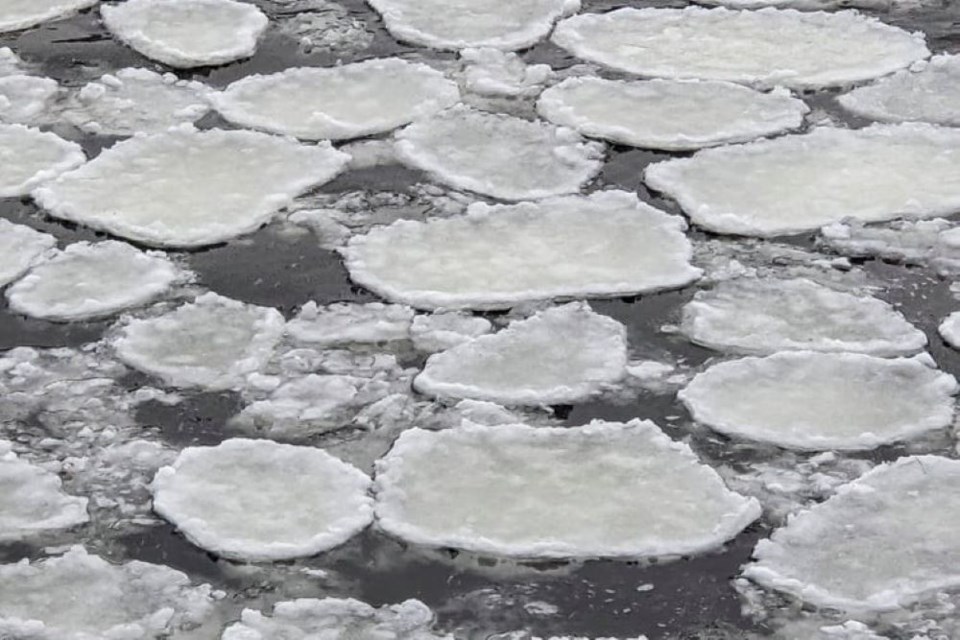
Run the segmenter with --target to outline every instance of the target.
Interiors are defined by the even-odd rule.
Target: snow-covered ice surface
[[[80,146],[61,138],[55,134],[17,124],[0,125],[0,189],[0,197],[17,197],[27,195],[35,188],[84,163],[87,159]]]
[[[724,544],[760,515],[759,503],[729,491],[714,470],[700,463],[688,446],[670,440],[653,422],[607,423],[597,421],[580,428],[540,428],[523,425],[480,426],[467,422],[457,428],[436,432],[414,429],[403,432],[388,455],[378,463],[376,479],[376,511],[378,526],[391,534],[417,544],[462,548],[489,554],[523,557],[652,557],[705,552]]]
[[[960,313],[953,313],[948,316],[943,321],[938,327],[938,331],[941,337],[951,346],[960,350]]]
[[[300,67],[265,76],[255,75],[244,77],[213,97],[213,105],[226,119],[239,125],[310,140],[357,138],[386,132],[437,112],[458,103],[460,96],[456,84],[426,65],[411,63],[399,58],[385,58],[328,68]]]
[[[103,4],[100,9],[103,22],[115,37],[145,56],[176,68],[189,68],[224,64],[254,55],[259,39],[268,26],[268,19],[255,5],[233,0],[127,0],[118,4]]]
[[[34,76],[20,75],[0,76],[0,121],[8,123],[33,124],[42,124],[58,96],[60,91],[59,84],[53,79]]]
[[[462,313],[450,312],[439,312],[430,314],[423,314],[415,316],[410,326],[410,338],[417,349],[428,353],[432,353],[446,350],[492,331],[492,324],[487,319]]]
[[[690,158],[674,159],[648,166],[643,177],[647,185],[676,199],[695,224],[719,233],[767,237],[809,231],[847,218],[867,222],[885,221],[901,216],[928,217],[952,214],[960,208],[960,131],[925,124],[877,125],[857,130],[823,127],[806,134],[700,151]]]
[[[320,308],[315,302],[310,302],[305,305],[294,319],[289,322],[286,331],[298,341],[307,344],[329,345],[356,342],[379,342],[408,339],[414,315],[413,309],[402,305],[388,305],[380,303],[371,303],[362,305],[343,303]]]
[[[716,364],[697,376],[679,393],[679,397],[697,421],[727,435],[802,450],[849,450],[868,449],[903,440],[951,425],[954,413],[954,395],[959,387],[953,376],[939,371],[921,358],[884,359],[861,354],[798,351],[783,352],[762,358],[751,357]]]
[[[960,245],[954,223],[937,217],[931,220],[898,220],[885,225],[867,225],[854,221],[830,224],[820,229],[819,244],[841,254],[855,258],[875,257],[915,265],[928,265],[941,274],[951,274],[960,272]]]
[[[50,21],[66,17],[97,4],[100,0],[3,0],[0,4],[0,32],[8,32],[21,30]]]
[[[19,277],[56,245],[56,239],[51,235],[37,231],[27,226],[12,223],[5,219],[0,219],[0,287],[6,285]]]
[[[460,52],[460,59],[464,62],[463,79],[465,87],[470,92],[481,95],[503,97],[533,96],[543,91],[543,85],[554,75],[551,66],[543,64],[527,65],[520,56],[512,52],[506,52],[493,48],[486,47],[465,49]]]
[[[857,8],[878,10],[887,9],[912,9],[932,0],[696,0],[700,4],[706,5],[723,6],[735,9],[760,9],[768,7],[800,9],[801,10],[820,10],[841,9],[853,7]]]
[[[602,14],[585,13],[560,21],[552,36],[553,42],[583,59],[647,77],[723,80],[767,87],[782,85],[798,89],[810,89],[846,85],[883,76],[903,68],[930,55],[922,34],[913,34],[853,11],[829,12],[802,12],[770,8],[751,11],[689,7],[682,9],[633,8],[628,7]]]
[[[800,127],[809,107],[782,89],[765,93],[728,82],[655,80],[632,82],[591,77],[573,77],[544,91],[537,103],[538,112],[545,118],[559,125],[573,128],[585,135],[637,147],[679,151],[746,141]]]

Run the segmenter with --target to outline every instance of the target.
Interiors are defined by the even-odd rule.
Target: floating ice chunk
[[[296,317],[287,324],[287,332],[296,340],[303,343],[326,345],[350,343],[383,342],[408,339],[414,313],[411,308],[401,305],[390,305],[379,303],[357,304],[341,303],[318,307],[315,302],[307,302]]]
[[[72,244],[49,260],[38,266],[7,290],[6,295],[12,309],[19,313],[50,320],[78,320],[107,316],[127,308],[142,305],[161,295],[178,280],[185,280],[188,276],[161,252],[143,252],[123,242],[107,241],[99,243],[80,242]]]
[[[686,150],[748,140],[799,127],[810,108],[783,89],[765,93],[727,82],[654,80],[631,82],[590,77],[574,77],[544,91],[537,104],[539,114],[556,124],[574,128],[585,135],[639,147],[670,150]]]
[[[223,64],[254,55],[259,38],[268,26],[268,18],[254,5],[230,0],[127,0],[118,4],[105,4],[101,6],[102,21],[115,37],[145,56],[176,68],[188,68]]]
[[[391,534],[417,544],[462,548],[477,552],[519,557],[648,557],[700,553],[720,546],[761,515],[759,503],[728,490],[714,470],[700,463],[687,445],[672,441],[651,422],[634,420],[627,424],[596,421],[581,428],[532,427],[524,425],[481,426],[466,422],[460,427],[434,432],[416,428],[403,432],[390,452],[376,466],[376,512],[379,526]]]
[[[75,546],[62,556],[44,559],[31,563],[25,560],[15,564],[0,565],[0,633],[5,637],[38,640],[88,640],[92,638],[120,638],[132,640],[166,637],[178,631],[197,627],[211,617],[213,604],[210,585],[192,586],[187,575],[165,566],[136,561],[114,566],[98,556],[89,554],[81,547]]]
[[[0,47],[0,76],[19,75],[25,73],[25,65],[18,55],[8,47]]]
[[[768,7],[787,8],[806,10],[824,10],[855,7],[860,8],[880,10],[895,8],[902,6],[911,8],[920,5],[924,0],[697,0],[698,3],[706,5],[720,5],[735,9],[760,9]]]
[[[0,218],[0,288],[16,279],[30,268],[45,253],[54,247],[57,240],[51,235],[37,231],[27,226],[12,223],[5,219]]]
[[[461,60],[467,63],[464,72],[464,83],[467,90],[480,95],[513,97],[535,95],[540,92],[553,73],[549,65],[540,64],[528,66],[517,54],[492,48],[481,48],[477,49],[464,49],[460,54]]]
[[[929,217],[954,213],[960,208],[960,131],[923,124],[877,125],[858,130],[821,128],[809,133],[702,151],[689,158],[676,159],[648,166],[645,173],[646,184],[675,198],[695,223],[716,232],[765,237],[803,232],[848,218],[869,222],[887,220],[900,216]]]
[[[542,311],[527,319],[514,322],[496,334],[483,336],[430,357],[422,373],[415,378],[414,386],[417,391],[433,396],[478,399],[509,405],[545,405],[579,402],[596,394],[625,375],[627,361],[625,327],[609,317],[594,313],[586,303],[572,303]]]
[[[341,4],[325,0],[319,0],[302,5],[283,3],[285,11],[277,17],[276,22],[279,32],[296,40],[304,53],[310,53],[316,50],[325,50],[338,53],[346,51],[354,52],[368,49],[374,40],[374,34],[364,21],[355,17]]]
[[[683,231],[684,221],[640,202],[635,194],[619,191],[600,191],[587,196],[571,196],[513,205],[472,204],[466,216],[425,222],[401,221],[352,238],[342,252],[353,280],[387,298],[426,308],[504,308],[523,301],[568,297],[620,296],[680,287],[697,279],[701,272],[690,264],[692,248]]]
[[[839,253],[853,257],[877,257],[888,260],[894,260],[915,264],[921,264],[941,258],[951,258],[948,251],[951,247],[944,242],[943,234],[953,228],[953,222],[938,218],[930,220],[897,220],[885,226],[866,226],[862,223],[854,221],[835,223],[821,228],[819,242]]]
[[[249,131],[198,131],[188,124],[164,133],[142,136],[119,142],[86,165],[33,192],[33,197],[52,215],[147,244],[174,247],[190,247],[216,243],[255,230],[300,193],[331,179],[344,168],[350,157],[333,149],[328,143],[314,146],[301,145],[292,140]]]
[[[47,113],[59,93],[59,86],[57,82],[49,78],[23,75],[0,76],[0,121],[11,123],[17,123],[30,124],[39,122],[42,116]]]
[[[953,417],[953,397],[958,387],[954,377],[930,367],[916,358],[883,359],[861,354],[828,354],[806,351],[780,353],[763,358],[750,357],[714,365],[694,378],[678,395],[696,420],[724,434],[801,450],[864,450],[903,440],[950,425]]]
[[[365,474],[320,449],[281,444],[266,440],[230,439],[215,447],[191,447],[184,450],[173,465],[159,470],[154,482],[154,509],[176,525],[194,544],[223,557],[251,561],[267,561],[314,555],[342,543],[369,525],[373,517],[372,500],[368,494],[371,481]]]
[[[47,22],[66,17],[97,4],[99,0],[1,0],[0,5],[0,32],[8,32],[21,30]]]
[[[160,74],[144,68],[125,68],[87,84],[73,95],[63,115],[66,120],[86,132],[94,134],[128,136],[137,133],[158,133],[177,125],[192,123],[204,116],[211,108],[207,98],[211,91],[206,85],[194,81],[180,80],[173,74]]]
[[[414,123],[397,133],[396,149],[401,160],[430,173],[439,180],[451,186],[507,200],[533,199],[576,192],[600,170],[603,146],[595,142],[587,142],[572,130],[498,114],[485,113],[460,106]]]
[[[399,40],[441,49],[460,49],[474,47],[490,47],[503,50],[516,50],[531,46],[548,34],[556,21],[579,10],[580,0],[483,0],[479,2],[467,0],[371,0],[370,4],[381,14],[390,33]]]
[[[426,65],[411,63],[399,58],[383,58],[327,68],[307,67],[292,68],[270,75],[252,75],[235,82],[213,97],[214,106],[228,120],[239,125],[310,140],[330,139],[337,140],[355,138],[386,132],[456,104],[460,97],[456,84]]]
[[[417,315],[413,320],[411,327],[411,337],[414,345],[418,350],[430,353],[446,350],[492,331],[492,324],[484,318],[465,314],[450,312],[442,312],[426,315]]]
[[[803,278],[789,279],[740,278],[718,284],[714,289],[698,292],[693,300],[684,307],[681,330],[694,342],[711,348],[739,353],[766,354],[785,350],[840,351],[857,352],[880,356],[909,355],[922,350],[927,343],[925,334],[913,326],[889,304],[875,298],[838,291]]]
[[[956,312],[949,315],[938,327],[938,331],[942,338],[951,346],[960,350],[960,312]]]
[[[67,141],[52,133],[44,132],[18,124],[5,124],[0,127],[0,197],[16,197],[27,195],[34,188],[84,163],[86,158],[80,146],[75,143]]]
[[[560,21],[551,39],[578,57],[638,75],[680,79],[691,78],[731,81],[766,87],[783,85],[799,90],[850,84],[886,75],[929,56],[922,34],[912,34],[853,11],[827,12],[802,12],[769,8],[756,11],[740,11],[717,8],[688,7],[683,9],[625,8],[605,13],[586,13]]]
[[[216,390],[238,387],[245,375],[260,369],[266,362],[283,332],[284,318],[274,309],[249,305],[211,293],[207,293],[171,312],[155,317],[129,321],[120,331],[119,337],[113,343],[117,356],[132,367],[159,377],[174,387],[199,387]]]
[[[744,575],[766,587],[790,594],[818,607],[829,607],[851,612],[883,612],[909,605],[928,594],[960,585],[960,547],[954,534],[960,511],[960,462],[935,456],[904,457],[892,463],[881,465],[838,491],[834,497],[794,517],[785,527],[775,531],[770,539],[759,542],[754,552],[755,562],[745,568]]]

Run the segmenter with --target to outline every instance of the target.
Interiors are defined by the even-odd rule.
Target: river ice
[[[503,51],[493,48],[474,48],[461,50],[460,57],[465,64],[463,72],[464,88],[473,93],[486,96],[505,97],[535,96],[543,90],[543,85],[554,75],[550,65],[540,64],[528,65],[516,53]]]
[[[53,79],[35,76],[21,75],[0,76],[0,121],[8,123],[33,124],[42,124],[59,95],[60,91],[59,84]]]
[[[45,22],[57,20],[66,17],[97,4],[100,0],[1,0],[0,5],[0,32],[9,32],[22,30]]]
[[[414,312],[409,307],[379,303],[358,304],[342,303],[319,307],[315,302],[308,302],[301,309],[297,316],[288,323],[286,331],[297,341],[305,344],[331,345],[356,342],[363,343],[383,342],[408,339]]]
[[[423,314],[415,316],[410,328],[410,336],[414,345],[418,350],[429,353],[433,353],[445,350],[491,332],[493,327],[490,321],[484,318],[456,312],[438,312],[430,314]]]
[[[56,240],[53,236],[35,230],[27,226],[12,223],[5,219],[0,219],[0,287],[4,286],[18,278],[55,246]]]
[[[0,197],[19,197],[29,194],[31,190],[86,162],[86,157],[78,144],[64,140],[55,134],[17,124],[0,125]]]

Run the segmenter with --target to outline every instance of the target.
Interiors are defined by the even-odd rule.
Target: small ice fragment
[[[411,327],[411,337],[415,348],[423,352],[432,353],[446,350],[492,331],[492,324],[484,318],[455,312],[439,312],[434,314],[418,315],[413,319]]]
[[[0,32],[6,32],[17,31],[38,25],[42,23],[56,20],[67,17],[97,4],[100,0],[0,0]]]
[[[0,76],[0,121],[8,123],[37,124],[49,110],[59,93],[59,85],[55,80],[42,77],[22,75]]]
[[[710,5],[720,5],[736,9],[760,9],[768,7],[785,8],[804,10],[820,10],[841,9],[853,7],[878,10],[887,10],[900,7],[914,8],[926,0],[696,0],[699,4]]]
[[[155,510],[178,527],[191,542],[206,550],[226,558],[249,561],[272,561],[313,555],[339,545],[369,525],[373,518],[372,499],[367,493],[372,481],[365,474],[318,448],[280,444],[267,440],[229,439],[215,447],[189,447],[182,452],[173,465],[159,470],[153,484]]]
[[[0,124],[0,197],[18,197],[26,195],[33,189],[82,164],[87,160],[79,144],[65,140],[52,133],[44,132],[18,124]]]
[[[462,62],[466,63],[463,74],[465,87],[470,92],[485,96],[508,97],[533,96],[540,92],[553,73],[551,66],[542,64],[528,65],[515,53],[507,52],[492,48],[476,48],[461,50],[460,55]]]
[[[951,249],[957,249],[949,241],[953,223],[944,219],[937,218],[930,220],[897,220],[883,226],[868,226],[856,221],[832,223],[821,228],[818,242],[841,254],[853,257],[878,257],[885,260],[900,261],[912,264],[922,264],[943,258],[960,260],[960,255],[951,255]]]
[[[287,333],[295,340],[301,343],[322,345],[326,346],[350,343],[375,343],[409,339],[409,334],[414,315],[412,308],[401,305],[391,305],[380,303],[357,304],[351,303],[339,303],[320,307],[312,301],[305,304],[296,317],[287,324]]]
[[[18,278],[30,268],[42,256],[56,245],[56,239],[51,235],[37,231],[27,226],[12,223],[5,219],[0,218],[0,288]]]
[[[956,349],[960,349],[960,312],[954,312],[948,316],[938,327],[938,331],[941,337],[952,347]]]

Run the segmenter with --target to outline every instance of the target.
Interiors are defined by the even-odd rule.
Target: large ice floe
[[[245,376],[258,370],[270,357],[283,332],[284,317],[274,309],[249,305],[209,292],[176,309],[158,316],[122,321],[113,345],[118,358],[135,368],[158,377],[174,387],[197,387],[216,390],[241,387]]]
[[[573,193],[600,171],[603,145],[595,142],[587,142],[574,130],[500,114],[486,113],[462,106],[457,106],[430,117],[415,122],[396,134],[396,149],[400,159],[414,167],[428,172],[442,182],[451,186],[506,200],[526,200]]]
[[[0,32],[10,32],[28,28],[46,22],[66,17],[97,4],[100,0],[3,0],[0,4]]]
[[[168,637],[177,632],[196,628],[212,617],[213,599],[210,585],[193,586],[186,574],[164,566],[137,561],[114,565],[76,545],[61,556],[30,562],[0,565],[0,636],[12,638],[28,638],[32,640],[88,640],[95,638],[134,640]]]
[[[788,279],[745,277],[721,282],[712,289],[701,291],[683,308],[681,330],[695,343],[715,349],[737,353],[766,354],[784,350],[806,350],[830,352],[857,352],[880,356],[910,355],[923,349],[927,343],[926,335],[911,324],[888,303],[875,298],[836,290],[803,278]]]
[[[457,0],[453,2],[445,0],[370,0],[370,4],[381,14],[390,33],[399,40],[441,49],[461,49],[471,47],[489,47],[505,50],[516,50],[531,46],[548,34],[556,20],[579,10],[581,0]]]
[[[230,439],[215,447],[193,447],[185,449],[171,466],[160,469],[153,484],[155,510],[178,527],[191,542],[208,551],[227,558],[251,561],[270,561],[313,555],[341,544],[370,524],[373,518],[372,498],[367,494],[372,480],[365,474],[318,448],[280,444],[267,440]]]
[[[726,435],[801,450],[864,450],[907,439],[951,424],[954,412],[954,395],[959,387],[954,377],[934,369],[924,357],[885,359],[861,354],[796,351],[779,353],[763,358],[750,357],[714,365],[695,377],[678,395],[696,420]]]
[[[386,132],[456,104],[460,97],[457,85],[427,65],[408,62],[399,58],[382,58],[333,67],[300,67],[265,76],[252,75],[235,82],[213,97],[215,108],[228,120],[239,125],[310,140],[355,138]]]
[[[18,278],[55,246],[56,240],[53,236],[35,230],[27,226],[12,223],[5,219],[0,218],[0,288]]]
[[[44,124],[44,120],[51,119],[51,110],[59,95],[60,89],[59,84],[53,79],[35,76],[23,75],[0,76],[0,121],[8,123],[35,124]]]
[[[635,194],[621,191],[600,191],[587,196],[564,196],[535,202],[492,206],[480,202],[469,207],[465,216],[422,222],[403,220],[352,238],[342,253],[353,280],[387,298],[426,308],[504,308],[525,301],[567,297],[623,296],[684,286],[698,278],[701,272],[690,264],[692,248],[684,233],[685,221],[641,202]]]
[[[32,270],[8,289],[6,293],[10,306],[14,311],[42,319],[66,321],[86,319],[107,316],[127,308],[144,304],[161,295],[177,282],[186,280],[188,275],[161,252],[144,252],[125,243],[114,241],[96,243],[80,242],[71,245]]]
[[[783,89],[765,93],[729,82],[652,80],[632,82],[591,77],[574,77],[548,89],[540,97],[536,107],[543,117],[557,124],[573,128],[585,135],[633,146],[678,151],[745,141],[799,127],[810,108]]]
[[[756,11],[740,11],[718,8],[687,7],[683,9],[625,8],[601,14],[591,13],[578,15],[561,21],[553,33],[552,40],[578,57],[638,75],[682,79],[724,80],[766,87],[782,85],[798,89],[809,89],[850,84],[890,74],[930,55],[922,34],[912,34],[853,11],[828,12],[804,12],[769,8]]]
[[[883,612],[910,605],[937,591],[960,586],[960,547],[954,534],[956,521],[960,514],[960,461],[935,456],[904,457],[877,467],[857,480],[839,489],[837,495],[792,518],[785,527],[775,531],[770,539],[761,541],[754,551],[755,562],[745,568],[744,575],[766,587],[784,592],[819,607],[829,607],[850,612]]]
[[[325,143],[314,146],[302,145],[293,140],[250,131],[199,130],[184,124],[167,132],[137,137],[117,143],[89,163],[32,192],[39,204],[54,216],[151,245],[189,247],[216,243],[257,229],[301,193],[331,179],[345,167],[350,158]]]
[[[33,189],[86,162],[86,157],[78,144],[64,140],[53,133],[45,132],[18,124],[0,124],[0,193],[0,197],[16,197],[27,195]]]
[[[403,433],[387,456],[377,463],[376,492],[378,525],[390,534],[418,544],[461,548],[477,552],[517,557],[651,557],[698,553],[720,546],[761,515],[759,503],[728,490],[714,470],[700,463],[688,446],[671,440],[652,422],[636,420],[626,424],[597,422],[578,428],[531,427],[523,424],[488,426],[465,422],[456,428],[433,432],[414,428]]]
[[[354,343],[384,342],[408,339],[414,315],[412,308],[400,305],[390,305],[379,303],[358,304],[342,303],[319,307],[315,302],[307,302],[295,318],[287,324],[287,332],[300,343],[327,345]]]
[[[432,396],[477,399],[508,405],[546,405],[578,402],[597,394],[625,375],[627,360],[625,327],[609,317],[594,313],[586,303],[571,303],[542,311],[527,319],[515,321],[496,334],[482,336],[430,357],[423,371],[414,381],[415,390]]]
[[[118,4],[105,4],[100,7],[104,23],[114,36],[146,57],[177,68],[189,68],[223,64],[254,55],[258,40],[268,25],[268,19],[255,5],[231,0],[127,0]]]
[[[790,135],[746,144],[703,150],[690,157],[649,165],[644,173],[646,184],[673,197],[696,224],[715,232],[766,237],[804,232],[848,218],[868,222],[888,220],[901,216],[924,217],[952,214],[960,209],[960,130],[913,123],[896,125],[876,125],[857,130],[824,127],[802,135]]]

